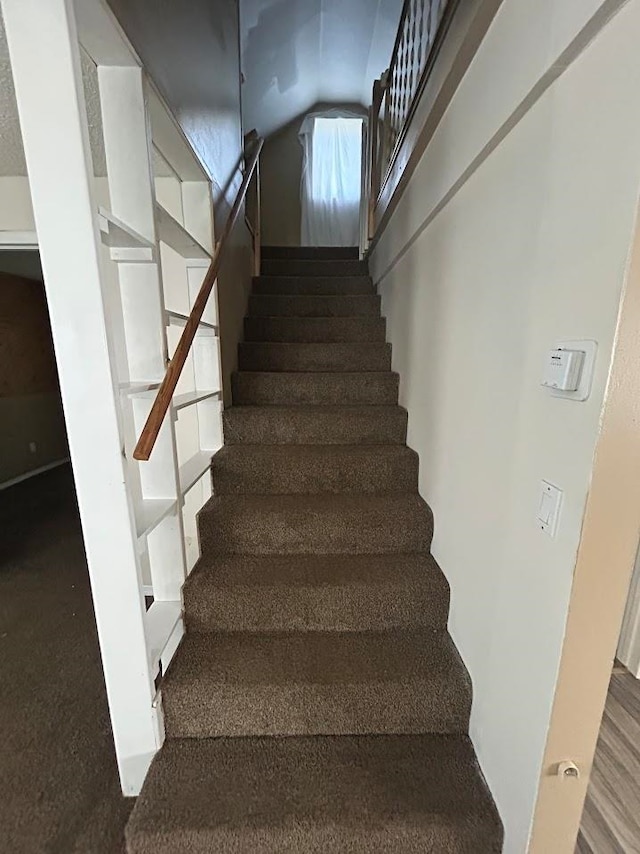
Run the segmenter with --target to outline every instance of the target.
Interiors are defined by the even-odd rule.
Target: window
[[[315,117],[311,126],[311,133],[301,134],[305,152],[302,191],[302,243],[308,245],[357,245],[359,241],[359,223],[361,188],[362,144],[362,119]]]

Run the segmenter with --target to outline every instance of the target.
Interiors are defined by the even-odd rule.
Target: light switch
[[[543,531],[547,532],[550,536],[554,536],[557,528],[563,491],[546,481],[542,481],[537,517],[537,521]]]

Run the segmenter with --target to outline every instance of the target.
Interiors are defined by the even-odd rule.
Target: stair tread
[[[332,276],[312,275],[300,276],[262,275],[253,278],[253,293],[259,295],[273,295],[277,296],[292,295],[359,295],[376,294],[371,277],[367,275],[343,276]]]
[[[346,343],[368,341],[385,341],[386,325],[384,318],[376,316],[336,317],[319,317],[247,316],[244,321],[245,341],[269,341],[297,343],[324,343],[339,342]]]
[[[329,685],[418,681],[422,682],[451,676],[454,671],[468,679],[449,635],[425,629],[403,629],[383,632],[291,632],[269,633],[235,632],[185,635],[163,683],[163,693],[182,688],[190,690],[197,680],[212,686],[216,684],[275,685],[302,683]]]
[[[440,588],[446,593],[447,584],[432,555],[408,554],[374,555],[269,555],[265,556],[243,555],[207,555],[202,557],[186,582],[186,586],[200,588],[228,588],[313,587],[350,586],[361,587],[405,585],[424,582]]]
[[[352,259],[357,260],[359,257],[359,247],[355,246],[344,247],[320,246],[293,246],[269,244],[261,247],[261,255],[263,259],[324,259],[334,260],[345,259]]]
[[[198,519],[202,551],[209,549],[217,553],[283,554],[344,554],[428,552],[432,537],[433,521],[429,507],[418,494],[409,493],[344,493],[215,495],[202,507]]]
[[[279,405],[294,404],[311,405],[342,405],[392,405],[398,401],[399,376],[396,372],[384,371],[235,371],[231,377],[233,402],[238,404]]]
[[[299,444],[406,444],[407,410],[399,405],[331,406],[296,405],[244,406],[235,405],[223,411],[225,443],[230,444],[258,443]]]
[[[166,730],[169,737],[198,737],[258,735],[317,735],[436,732],[465,732],[468,725],[471,703],[470,679],[448,633],[426,628],[347,632],[232,632],[192,633],[185,636],[162,683]]]
[[[328,513],[332,515],[347,514],[355,510],[365,512],[411,513],[428,510],[428,506],[418,494],[409,493],[396,495],[382,494],[328,495],[324,494],[304,495],[282,495],[212,496],[205,504],[200,512],[204,514],[224,505],[235,508],[248,514],[264,512],[270,513],[292,513],[315,514]]]
[[[142,793],[138,799],[126,832],[131,854],[165,854],[186,851],[196,854],[212,851],[305,854],[333,851],[391,854],[412,854],[425,851],[495,854],[500,851],[501,827],[467,735],[369,736],[168,740],[155,758]]]
[[[294,445],[247,444],[243,445],[225,445],[212,459],[213,486],[216,494],[262,493],[277,494],[290,493],[311,494],[320,492],[343,493],[393,493],[417,490],[418,458],[415,452],[403,445]]]
[[[373,294],[358,295],[344,294],[252,294],[249,299],[249,315],[268,317],[316,317],[320,318],[335,317],[380,317],[380,296]]]
[[[224,445],[213,457],[213,464],[228,458],[243,458],[249,461],[267,459],[280,464],[289,464],[298,467],[310,458],[329,464],[333,463],[338,464],[344,460],[352,461],[361,464],[378,464],[387,460],[417,460],[417,453],[405,445],[299,445],[293,446],[262,444],[245,444],[241,446],[235,445]]]
[[[367,262],[356,259],[308,259],[297,259],[293,258],[273,259],[263,259],[261,272],[273,275],[356,275],[360,274],[368,275]]]
[[[448,583],[438,565],[430,555],[412,554],[380,555],[208,555],[201,558],[186,582],[184,589],[184,608],[188,631],[352,631],[414,627],[446,628],[449,599]]]
[[[241,342],[238,349],[239,369],[244,371],[327,372],[370,372],[389,371],[391,367],[391,345],[381,342],[258,342]]]

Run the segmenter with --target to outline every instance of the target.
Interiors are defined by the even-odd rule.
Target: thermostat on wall
[[[543,386],[562,391],[577,391],[581,371],[584,361],[585,351],[565,349],[555,349],[548,352],[544,376],[542,382]]]
[[[594,370],[597,347],[597,343],[592,340],[559,342],[546,356],[542,381],[541,385],[549,391],[552,395],[580,401],[586,400],[590,393]]]

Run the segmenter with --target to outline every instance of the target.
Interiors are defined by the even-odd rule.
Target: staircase
[[[226,446],[212,459],[214,495],[198,516],[202,558],[183,588],[187,633],[162,684],[167,739],[153,763],[127,829],[128,854],[162,854],[220,852],[354,852],[500,852],[502,836],[500,820],[482,778],[467,733],[471,701],[471,682],[447,632],[448,584],[430,553],[433,525],[431,511],[417,493],[418,456],[405,446],[407,412],[397,405],[398,376],[391,372],[391,347],[385,343],[385,323],[366,266],[352,249],[273,249],[264,249],[263,275],[256,279],[232,387],[234,405],[224,413]]]

